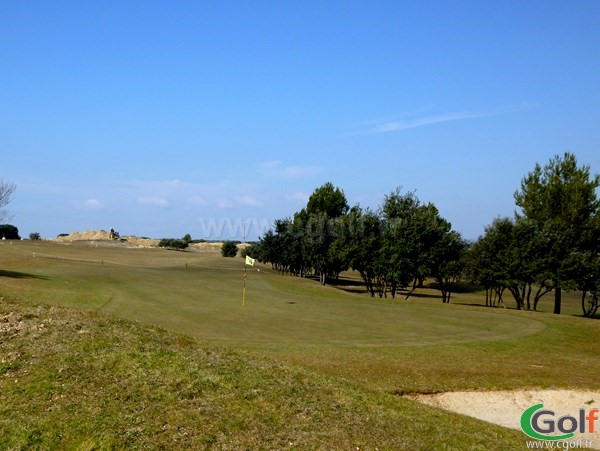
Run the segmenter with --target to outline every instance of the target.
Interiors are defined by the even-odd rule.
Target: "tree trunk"
[[[523,310],[524,304],[523,305],[523,300],[520,296],[520,288],[517,286],[508,287],[509,290],[515,299],[517,305],[517,309],[519,310]]]
[[[562,297],[561,288],[558,284],[555,289],[555,297],[554,314],[560,314],[561,312],[561,303]]]
[[[534,299],[534,311],[537,311],[537,306],[539,302],[540,299],[546,294],[551,291],[552,291],[553,288],[545,288],[541,285],[537,292]]]
[[[413,283],[412,288],[408,293],[405,298],[405,300],[408,300],[409,298],[413,293],[417,287],[418,279],[416,276],[413,280]]]
[[[588,293],[585,289],[582,293],[582,303],[581,303],[584,316],[591,318],[595,316],[598,309],[600,305],[599,304],[597,295],[593,293],[595,292],[590,293],[590,299],[586,301]]]
[[[449,302],[448,293],[444,287],[442,286],[440,289],[442,295],[443,303],[447,303]]]

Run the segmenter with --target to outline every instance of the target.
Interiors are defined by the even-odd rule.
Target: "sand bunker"
[[[436,407],[458,413],[509,428],[520,430],[520,419],[523,412],[528,408],[536,404],[544,403],[544,409],[553,410],[556,415],[554,419],[556,422],[561,416],[570,415],[579,419],[579,410],[584,409],[586,413],[595,408],[600,408],[600,391],[550,390],[520,390],[516,391],[468,392],[452,392],[430,395],[409,395],[408,398]],[[576,433],[574,439],[583,439],[592,440],[596,448],[600,446],[600,421],[596,421],[594,434],[584,434]]]

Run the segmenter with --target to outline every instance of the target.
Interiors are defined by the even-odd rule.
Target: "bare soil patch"
[[[190,251],[199,252],[220,254],[224,242],[205,242],[203,243],[194,243],[190,244],[189,249]],[[238,246],[238,255],[240,255],[242,250],[251,245],[247,243],[239,243]]]
[[[95,245],[135,247],[157,247],[160,241],[156,239],[142,238],[134,236],[126,236],[115,240],[110,238],[110,233],[104,230],[89,230],[82,233],[75,231],[65,236],[60,236],[54,239],[54,241],[65,243],[77,241],[78,242],[85,241]]]
[[[110,238],[109,232],[102,230],[89,230],[82,232],[74,231],[68,235],[55,238],[54,241],[68,244],[72,242],[88,242],[93,245],[106,246],[137,247],[158,247],[160,240],[147,238],[141,238],[134,236],[123,236],[116,240]],[[187,250],[194,252],[220,254],[223,242],[204,242],[202,243],[192,243]],[[239,253],[251,244],[246,243],[238,244]]]

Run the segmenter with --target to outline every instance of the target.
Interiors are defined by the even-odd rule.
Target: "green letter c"
[[[574,435],[574,433],[570,433],[562,435],[556,436],[549,436],[538,433],[532,426],[531,421],[533,414],[538,410],[545,406],[542,404],[537,404],[525,410],[521,416],[520,425],[523,432],[530,437],[535,439],[542,440],[553,441],[566,440],[572,438]]]

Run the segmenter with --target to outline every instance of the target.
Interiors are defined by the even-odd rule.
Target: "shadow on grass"
[[[479,307],[485,307],[495,309],[517,310],[519,309],[515,306],[510,304],[506,304],[505,308],[501,303],[497,303],[494,305],[486,305],[485,302],[452,302],[456,305],[459,305]],[[533,308],[531,311],[534,312]]]
[[[452,289],[452,293],[457,293],[461,294],[466,293],[475,293],[479,292],[484,291],[483,287],[471,284],[464,282],[458,282],[453,285]],[[427,288],[435,289],[439,289],[439,284],[435,282],[433,282],[426,284]]]
[[[442,299],[442,294],[427,293],[417,292],[415,291],[413,292],[405,290],[401,290],[396,293],[396,298],[400,298],[403,300],[409,300],[413,298],[419,298]],[[408,296],[408,299],[405,298]]]
[[[347,286],[358,287],[363,287],[364,289],[364,284],[365,283],[360,280],[352,279],[340,278],[332,281],[333,284],[339,286],[344,286],[349,287]]]
[[[340,278],[336,280],[334,279],[329,282],[331,286],[346,292],[353,293],[368,293],[364,284],[361,280],[352,279]]]
[[[18,279],[33,279],[48,280],[48,277],[27,273],[12,271],[4,270],[0,270],[0,277],[6,277]]]

